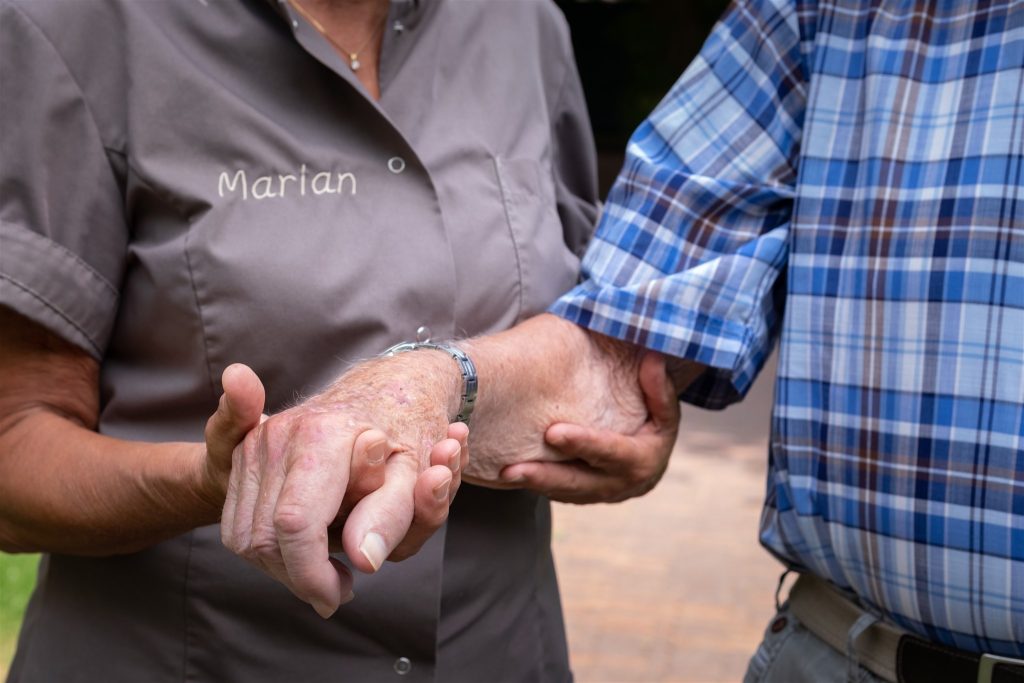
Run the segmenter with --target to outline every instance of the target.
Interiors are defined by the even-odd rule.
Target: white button
[[[424,325],[417,328],[416,333],[416,342],[425,342],[430,341],[431,333],[431,329],[427,326]]]
[[[397,33],[402,33],[404,30],[404,24],[400,20],[396,20],[393,25],[393,30]]]
[[[394,664],[394,670],[399,675],[406,675],[411,671],[412,665],[411,661],[405,657],[399,657]]]
[[[293,28],[298,28],[299,26],[299,22],[296,20],[292,20],[292,24]]]
[[[405,170],[406,164],[402,158],[398,157],[392,157],[388,162],[388,168],[392,173],[396,174],[400,174]]]

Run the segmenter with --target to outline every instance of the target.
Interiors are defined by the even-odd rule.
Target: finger
[[[377,429],[371,429],[361,433],[356,439],[353,449],[348,489],[345,493],[340,514],[336,522],[341,521],[355,505],[360,500],[383,485],[385,478],[385,463],[391,450],[387,435]]]
[[[256,374],[248,367],[242,364],[233,364],[224,370],[222,377],[222,384],[224,392],[220,398],[217,409],[207,422],[205,436],[208,450],[212,456],[225,462],[229,461],[230,454],[250,430],[259,424],[265,401],[265,389]]]
[[[594,468],[610,471],[618,471],[627,461],[621,456],[635,449],[632,438],[613,431],[586,427],[569,423],[557,423],[550,426],[545,433],[545,441],[567,458],[582,460]]]
[[[639,384],[644,394],[645,402],[652,422],[655,429],[670,429],[673,433],[677,431],[680,417],[680,410],[679,401],[672,383],[666,371],[666,365],[664,356],[655,352],[647,352],[641,360],[638,375]]]
[[[328,528],[337,515],[348,482],[353,441],[350,435],[333,433],[330,420],[307,418],[291,437],[287,459],[289,467],[273,511],[273,526],[280,555],[286,569],[290,588],[299,598],[311,604],[322,617],[326,618],[335,612],[351,591],[351,585],[329,557]]]
[[[470,452],[468,443],[469,433],[469,427],[464,423],[458,422],[449,425],[447,437],[458,441],[460,446],[459,469],[454,478],[450,494],[450,499],[454,499],[456,493],[461,484],[462,478],[462,474],[469,465],[470,459]]]
[[[267,429],[261,427],[248,437],[243,442],[233,453],[232,471],[228,486],[233,490],[231,498],[233,512],[229,517],[226,513],[222,517],[222,539],[225,545],[236,554],[246,556],[251,546],[253,522],[253,515],[260,490],[261,474],[261,458],[260,453],[266,449]]]
[[[414,492],[414,503],[415,509],[413,521],[408,532],[388,557],[393,561],[401,561],[415,554],[422,546],[447,520],[449,511],[451,489],[453,482],[453,474],[448,466],[431,466],[419,476]],[[457,442],[452,443],[457,456],[458,447]]]
[[[245,510],[241,504],[236,511],[239,527],[250,520],[249,544],[244,553],[247,558],[255,562],[279,580],[288,583],[280,551],[275,523],[276,508],[286,479],[286,460],[293,456],[298,445],[295,438],[287,429],[282,433],[278,424],[270,423],[270,427],[264,427],[255,464],[250,465],[256,469],[258,480],[257,496],[247,495],[244,502]]]
[[[385,483],[382,487],[362,499],[351,512],[342,533],[343,547],[355,569],[369,573],[376,572],[408,531],[414,516],[414,491],[418,480],[419,458],[415,453],[404,452],[391,455],[386,465]]]
[[[435,444],[431,451],[430,460],[430,466],[444,465],[452,472],[452,481],[449,487],[449,502],[453,501],[461,482],[463,469],[468,463],[468,446],[466,440],[468,436],[468,430],[463,423],[453,423],[448,430],[448,438]]]
[[[237,505],[241,475],[243,469],[242,458],[244,443],[237,445],[232,454],[232,464],[226,489],[226,495],[220,523],[222,544],[230,550],[234,550],[233,543],[232,531]]]
[[[538,462],[520,463],[506,467],[500,475],[502,480],[538,492],[556,501],[581,504],[596,502],[612,502],[618,487],[616,478],[579,461],[567,462]]]

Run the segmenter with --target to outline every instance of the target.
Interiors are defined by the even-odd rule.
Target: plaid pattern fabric
[[[867,605],[926,638],[969,650],[1024,657],[1024,2],[796,2],[753,0],[732,5],[696,60],[636,133],[584,264],[585,280],[551,310],[593,330],[709,366],[684,399],[717,408],[743,396],[778,337],[780,355],[762,542],[782,559],[853,591]]]

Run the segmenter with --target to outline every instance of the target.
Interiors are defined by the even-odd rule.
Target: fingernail
[[[321,601],[315,601],[311,604],[321,618],[326,619],[330,618],[338,608],[332,607]]]
[[[354,600],[355,596],[354,592],[350,591],[347,596],[344,597],[341,601],[341,605],[347,604]]]
[[[380,441],[369,447],[368,462],[372,465],[378,465],[384,462],[386,458],[388,450],[386,441]]]
[[[377,571],[383,563],[387,555],[387,548],[384,540],[382,536],[374,532],[367,533],[359,547],[360,551],[373,567],[374,571]]]
[[[546,435],[546,439],[549,444],[554,445],[560,445],[566,441],[566,435],[564,431],[560,430],[554,430],[556,431],[551,431]]]
[[[457,473],[460,467],[461,454],[458,450],[449,457],[448,466],[453,473]]]
[[[433,493],[437,501],[442,501],[447,500],[451,483],[449,479],[433,488]]]
[[[499,475],[502,482],[509,483],[518,483],[523,481],[524,479],[521,475],[517,475],[514,471],[502,471]]]

